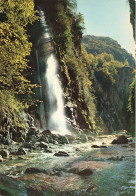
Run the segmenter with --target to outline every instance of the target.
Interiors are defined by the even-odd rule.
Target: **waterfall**
[[[39,57],[40,61],[39,62],[40,72],[42,91],[42,100],[44,101],[45,109],[46,127],[49,130],[57,132],[61,134],[69,134],[69,132],[67,129],[65,115],[64,108],[64,104],[63,93],[60,80],[59,81],[58,68],[58,62],[54,54],[53,50],[52,39],[50,35],[48,27],[46,23],[44,12],[39,8],[40,21],[41,31],[41,35],[38,46],[39,46]],[[41,116],[44,113],[42,112]]]

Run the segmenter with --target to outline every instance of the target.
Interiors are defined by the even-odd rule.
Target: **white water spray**
[[[62,90],[61,85],[58,74],[58,63],[56,58],[52,51],[50,50],[50,46],[48,49],[47,46],[48,44],[51,45],[51,38],[50,36],[48,27],[45,20],[44,12],[41,9],[39,12],[40,16],[40,20],[42,37],[41,35],[42,45],[44,45],[43,41],[44,43],[45,41],[45,47],[48,51],[43,55],[45,57],[43,58],[42,56],[42,65],[40,66],[45,66],[45,71],[44,78],[42,78],[42,86],[43,92],[46,87],[46,95],[44,96],[48,97],[48,106],[47,119],[48,119],[47,126],[46,128],[50,129],[52,131],[59,132],[57,133],[64,134],[70,134],[68,130],[67,129],[64,111],[64,105],[63,94]]]

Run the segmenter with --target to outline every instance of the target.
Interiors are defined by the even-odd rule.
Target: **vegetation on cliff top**
[[[128,61],[129,65],[132,67],[134,67],[135,61],[132,55],[125,50],[126,49],[121,48],[120,44],[118,44],[118,42],[109,37],[100,36],[86,35],[83,38],[83,42],[88,53],[90,53],[96,56],[97,55],[105,52],[106,53],[111,54],[113,55],[115,60],[121,61],[123,63]]]

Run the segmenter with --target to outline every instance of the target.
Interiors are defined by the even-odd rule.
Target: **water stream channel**
[[[97,136],[93,134],[88,136],[88,142],[82,141],[75,141],[68,144],[62,145],[50,145],[51,150],[52,148],[52,153],[48,153],[43,150],[34,152],[28,151],[27,155],[17,156],[11,156],[6,160],[2,163],[0,163],[0,189],[6,189],[7,195],[16,196],[30,196],[28,195],[39,196],[43,195],[48,196],[87,196],[91,195],[98,196],[135,196],[135,147],[135,143],[134,138],[130,138],[131,142],[127,144],[114,145],[110,142],[117,137],[120,133],[117,134]],[[65,157],[53,156],[57,151],[64,151],[70,155]],[[92,172],[88,175],[81,175],[76,171],[80,171],[84,169],[89,169],[87,170]],[[93,144],[98,145],[106,145],[107,148],[92,148]]]

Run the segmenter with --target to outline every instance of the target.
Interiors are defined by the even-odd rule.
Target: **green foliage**
[[[125,49],[122,49],[118,42],[108,37],[99,36],[95,36],[87,35],[83,37],[83,42],[88,53],[90,53],[96,56],[96,55],[106,52],[104,53],[112,54],[115,60],[121,61],[123,63],[127,60],[129,64],[129,65],[134,67],[135,63],[135,61],[132,55],[128,53]]]
[[[130,94],[129,98],[128,109],[130,113],[130,122],[129,120],[130,126],[130,130],[134,135],[135,133],[135,79],[134,77],[133,81],[130,86]]]
[[[133,81],[130,86],[130,90],[129,103],[128,108],[130,112],[130,113],[134,115],[135,113],[135,79],[134,77]]]
[[[8,117],[10,120],[10,124],[14,127],[16,128],[19,127],[25,128],[26,124],[25,126],[25,123],[23,116],[23,113],[26,106],[27,108],[27,106],[26,104],[24,108],[24,105],[18,100],[17,100],[12,92],[5,90],[0,90],[0,122],[1,122],[3,118]]]
[[[86,53],[86,59],[87,57],[88,59],[86,62],[88,66],[87,66],[91,77],[93,77],[93,72],[99,82],[105,89],[109,88],[115,84],[118,72],[119,69],[125,66],[126,66],[126,61],[125,64],[123,64],[121,62],[114,60],[114,59],[113,55],[105,53],[103,53],[96,56],[91,55],[93,54],[89,54],[88,57]]]
[[[0,2],[0,9],[2,13],[4,13],[7,17],[7,22],[11,24],[14,27],[18,29],[20,26],[25,27],[26,27],[28,23],[31,23],[38,19],[36,15],[34,15],[38,12],[34,11],[34,1],[32,0],[12,0],[8,1],[2,0]]]
[[[32,88],[36,86],[37,85],[33,85],[29,83],[31,82],[26,78],[27,69],[29,68],[28,66],[28,62],[27,58],[30,54],[32,44],[28,42],[28,36],[25,28],[28,23],[31,23],[37,19],[35,15],[34,7],[34,3],[32,0],[26,1],[22,1],[20,4],[20,1],[13,0],[7,1],[1,0],[0,3],[0,11],[7,16],[5,21],[0,23],[0,79],[1,89],[7,89],[11,90],[11,89],[17,94],[23,94],[28,93],[26,92],[32,93]]]

